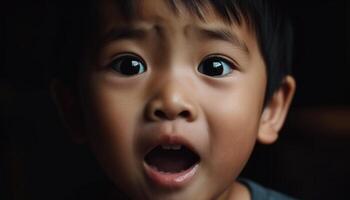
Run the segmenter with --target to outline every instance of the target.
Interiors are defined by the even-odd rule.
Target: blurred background
[[[272,146],[262,146],[258,145],[243,174],[264,185],[302,199],[347,199],[348,188],[350,176],[350,123],[349,28],[350,24],[349,13],[349,4],[344,0],[326,0],[322,1],[310,0],[285,1],[290,7],[295,33],[294,66],[294,75],[297,81],[297,93],[279,141]],[[10,1],[0,6],[0,52],[0,199],[51,199],[102,177],[102,173],[86,148],[72,143],[61,124],[48,90],[45,78],[45,68],[55,61],[49,59],[57,28],[54,23],[59,20],[54,11],[53,1],[41,0],[39,1]]]

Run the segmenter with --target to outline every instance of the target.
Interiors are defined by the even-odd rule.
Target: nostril
[[[162,119],[166,119],[167,117],[165,113],[164,112],[160,110],[156,110],[154,113],[156,117]]]
[[[161,110],[156,110],[154,113],[155,117],[159,119],[171,119],[171,116],[168,116],[166,113]],[[191,114],[190,112],[185,110],[185,111],[180,112],[177,116],[179,116],[185,118],[189,118]]]
[[[183,111],[178,115],[184,118],[189,118],[191,114],[190,113],[190,112],[186,110],[184,111]]]

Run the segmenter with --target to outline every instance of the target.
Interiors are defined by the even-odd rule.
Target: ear
[[[261,143],[266,144],[270,144],[276,141],[279,132],[283,125],[296,89],[296,84],[294,78],[290,76],[286,76],[282,82],[282,83],[278,90],[274,92],[274,93],[270,100],[264,109],[260,121],[260,125],[257,139]]]
[[[68,130],[74,142],[79,143],[85,143],[85,138],[83,130],[83,117],[79,100],[79,96],[77,91],[75,91],[71,88],[67,87],[67,85],[63,84],[61,81],[53,80],[50,85],[50,89],[51,95],[64,125]]]

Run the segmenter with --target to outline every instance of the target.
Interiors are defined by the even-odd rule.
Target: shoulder
[[[252,199],[253,200],[296,200],[296,199],[278,192],[274,190],[267,188],[251,180],[247,179],[241,179],[237,180],[244,185],[249,189]]]

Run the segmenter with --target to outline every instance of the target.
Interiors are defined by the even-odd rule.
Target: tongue
[[[158,171],[166,172],[170,173],[174,173],[183,171],[187,169],[192,165],[194,164],[192,159],[188,156],[188,152],[187,152],[183,150],[164,150],[160,148],[156,148],[147,155],[145,159],[148,164],[153,167],[157,168]]]

